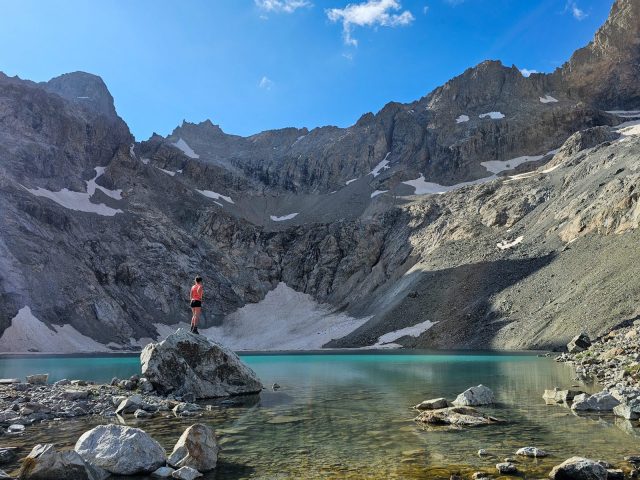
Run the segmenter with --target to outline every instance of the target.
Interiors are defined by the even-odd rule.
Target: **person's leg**
[[[194,333],[199,333],[198,330],[198,326],[199,320],[201,313],[201,308],[199,307],[197,307],[193,310],[195,310],[194,325]]]
[[[196,316],[196,312],[197,308],[192,307],[191,310],[192,310],[191,327],[191,332],[193,332],[195,327]]]

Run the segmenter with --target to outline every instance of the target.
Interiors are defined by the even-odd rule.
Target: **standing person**
[[[194,284],[191,288],[190,295],[190,305],[192,310],[191,329],[191,333],[199,334],[198,327],[197,329],[201,311],[204,290],[202,283],[202,277],[196,276]]]

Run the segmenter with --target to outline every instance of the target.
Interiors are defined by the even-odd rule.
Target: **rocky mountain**
[[[205,276],[204,332],[237,349],[306,349],[323,347],[554,348],[584,329],[593,337],[638,314],[637,228],[640,217],[637,192],[640,143],[639,10],[636,0],[615,0],[610,17],[591,42],[554,73],[524,77],[518,69],[487,60],[411,104],[390,103],[376,114],[366,113],[351,128],[282,129],[245,137],[226,134],[210,121],[179,126],[168,136],[135,142],[101,78],[77,71],[40,84],[0,75],[0,351],[114,351],[140,348],[189,320],[188,290],[195,273]]]

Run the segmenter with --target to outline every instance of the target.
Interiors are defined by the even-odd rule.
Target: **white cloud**
[[[426,15],[429,11],[430,7],[428,5],[423,7],[423,14],[425,14]]]
[[[270,79],[266,76],[263,76],[260,80],[258,84],[259,88],[266,90],[271,90],[275,83]]]
[[[573,16],[576,20],[581,21],[587,18],[588,14],[581,9],[579,7],[575,0],[568,0],[564,11],[570,11]]]
[[[313,4],[306,0],[254,0],[256,5],[261,9],[265,11],[272,12],[278,12],[291,13],[300,8],[309,7]]]
[[[337,8],[329,9],[326,12],[329,19],[333,22],[342,22],[344,42],[348,45],[357,46],[357,40],[352,37],[352,30],[354,26],[365,26],[369,27],[382,26],[389,27],[404,26],[409,24],[415,19],[411,12],[407,10],[400,12],[402,7],[398,0],[369,0],[365,2],[356,4],[349,4],[345,7],[341,9]]]
[[[540,73],[536,70],[523,68],[524,69],[520,69],[521,74],[525,77],[529,77],[532,74]]]

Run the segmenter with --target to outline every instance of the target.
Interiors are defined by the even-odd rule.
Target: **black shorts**
[[[190,307],[193,308],[197,308],[202,306],[202,304],[200,300],[191,300]]]

